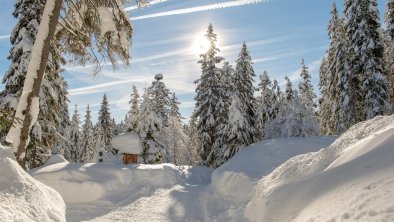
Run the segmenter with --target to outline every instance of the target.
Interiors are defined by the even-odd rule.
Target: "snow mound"
[[[223,196],[232,197],[236,200],[241,202],[250,200],[251,196],[253,192],[253,188],[257,181],[274,170],[278,166],[290,158],[297,155],[320,150],[322,148],[329,146],[337,137],[310,137],[308,138],[297,138],[275,139],[263,141],[252,145],[243,149],[239,152],[230,160],[214,171],[212,175],[212,184],[216,191]]]
[[[54,190],[35,180],[20,167],[14,159],[11,150],[0,145],[0,221],[65,221],[65,214],[66,206],[60,195]]]
[[[68,161],[61,155],[58,154],[51,156],[49,159],[44,165],[45,166],[51,165],[59,163],[68,163]]]
[[[246,208],[245,215],[250,221],[333,221],[394,221],[394,116],[389,117],[377,117],[371,120],[357,124],[350,129],[327,148],[314,153],[309,153],[292,158],[277,168],[270,174],[262,178],[256,187],[256,191]]]
[[[111,142],[112,145],[115,149],[119,150],[119,153],[136,154],[140,154],[142,151],[142,147],[140,139],[138,135],[134,133],[126,133],[114,137],[114,138]]]
[[[92,164],[60,163],[35,169],[30,172],[33,177],[58,191],[62,196],[66,203],[83,203],[104,200],[108,200],[114,203],[129,197],[138,191],[144,190],[148,192],[155,189],[172,186],[173,185],[196,181],[209,183],[209,176],[197,176],[200,174],[194,171],[202,171],[204,175],[208,173],[206,168],[198,170],[192,167],[188,168],[180,168],[171,164],[149,165],[124,165],[118,162],[103,162],[105,163]]]

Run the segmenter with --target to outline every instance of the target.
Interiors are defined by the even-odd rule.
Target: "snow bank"
[[[257,185],[255,194],[247,206],[244,215],[251,221],[340,221],[344,220],[351,221],[394,221],[394,116],[390,117],[377,117],[371,120],[357,124],[344,134],[329,147],[318,152],[306,154],[294,157],[274,170],[271,174],[262,178]]]
[[[212,186],[220,195],[233,198],[233,201],[242,202],[250,200],[256,182],[264,176],[271,172],[278,166],[290,158],[297,155],[320,150],[322,148],[329,146],[337,137],[311,137],[309,138],[297,138],[275,139],[263,141],[252,145],[240,151],[229,161],[214,171],[212,175]]]
[[[59,163],[68,163],[68,161],[61,155],[58,154],[51,156],[48,160],[44,165],[45,166],[51,165]]]
[[[10,149],[8,149],[0,145],[0,221],[65,221],[65,204],[60,195],[54,190],[35,180],[22,169],[16,162]]]
[[[128,165],[124,165],[118,162],[107,162],[95,164],[84,164],[68,163],[64,162],[35,169],[30,172],[33,177],[40,181],[57,190],[62,196],[66,203],[78,203],[91,202],[101,200],[109,200],[112,202],[118,202],[138,191],[143,190],[150,191],[159,188],[168,187],[177,184],[196,181],[204,181],[209,184],[209,176],[198,176],[201,175],[210,175],[210,170],[206,168],[196,169],[192,167],[177,167],[171,164],[149,165],[140,165],[134,164]],[[202,170],[202,174],[197,172]]]
[[[112,141],[111,142],[112,146],[116,149],[119,150],[119,153],[136,154],[140,154],[142,151],[142,147],[140,139],[138,135],[134,133],[126,133],[114,137]]]

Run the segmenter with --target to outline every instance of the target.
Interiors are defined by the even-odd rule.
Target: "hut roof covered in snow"
[[[142,150],[142,146],[140,140],[140,139],[137,134],[133,133],[125,133],[114,137],[112,141],[111,142],[112,146],[116,149],[119,150],[119,153],[136,154],[140,154]]]

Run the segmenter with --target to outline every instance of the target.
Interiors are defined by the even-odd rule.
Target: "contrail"
[[[132,19],[130,20],[139,20],[158,17],[176,15],[192,13],[211,10],[227,8],[241,6],[247,5],[251,4],[266,3],[270,2],[272,0],[234,0],[236,1],[232,1],[221,3],[212,4],[194,7],[181,9],[174,10],[157,13],[140,16],[130,18]]]

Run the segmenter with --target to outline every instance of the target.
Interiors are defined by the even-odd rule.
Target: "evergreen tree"
[[[394,105],[394,0],[388,0],[386,8],[385,18],[386,28],[386,32],[387,40],[385,52],[385,57],[387,72],[388,80],[390,80],[389,84],[391,91],[391,104]]]
[[[104,143],[104,149],[105,153],[110,154],[110,153],[115,154],[115,152],[111,144],[111,140],[112,140],[115,134],[115,124],[112,119],[110,111],[109,104],[106,94],[104,94],[100,110],[99,109],[98,123],[102,130],[102,136]]]
[[[133,131],[136,129],[139,112],[139,96],[137,88],[135,85],[133,85],[132,90],[131,97],[131,101],[130,99],[129,103],[131,106],[129,111],[127,115],[127,120],[126,118],[125,122],[127,128],[127,131]]]
[[[82,134],[81,145],[82,155],[81,162],[85,163],[90,162],[93,160],[93,156],[95,151],[94,131],[90,109],[88,104],[85,117],[85,121],[82,127]]]
[[[94,142],[95,152],[93,153],[93,157],[92,162],[102,162],[104,161],[105,149],[105,140],[104,131],[99,122],[94,127]]]
[[[280,87],[277,81],[278,80],[274,80],[272,88],[272,94],[273,96],[271,102],[271,108],[269,111],[269,116],[270,119],[274,119],[278,117],[282,104],[283,99],[283,95],[280,89]]]
[[[59,131],[64,131],[68,119],[67,94],[67,85],[64,80],[59,74],[61,69],[60,64],[63,60],[60,55],[58,46],[53,42],[50,57],[46,69],[46,74],[42,82],[39,97],[40,104],[38,118],[30,135],[30,142],[27,149],[25,160],[30,168],[41,166],[51,155],[51,148],[54,147],[60,138]],[[32,49],[46,1],[42,0],[36,1],[26,0],[16,2],[13,14],[18,21],[11,34],[10,38],[12,46],[8,59],[12,61],[8,70],[3,77],[4,89],[0,94],[0,109],[5,112],[15,113],[22,91],[27,71],[27,67],[30,61]],[[10,122],[0,133],[3,139],[11,126]]]
[[[288,77],[286,75],[285,77],[286,85],[285,94],[285,98],[287,102],[291,102],[293,100],[294,96],[292,83]]]
[[[314,99],[316,96],[313,91],[313,87],[311,83],[311,77],[308,70],[309,68],[305,65],[304,60],[303,58],[302,60],[302,67],[300,75],[301,77],[301,81],[299,84],[299,89],[300,95],[306,107],[314,108],[315,106]]]
[[[332,101],[330,101],[329,82],[328,68],[328,63],[326,58],[323,58],[322,61],[319,72],[320,81],[319,82],[320,95],[319,102],[319,118],[320,128],[322,135],[328,135],[332,134],[330,124],[332,120],[331,118],[333,114],[332,111],[332,107],[330,103]]]
[[[154,110],[159,116],[162,120],[164,125],[167,125],[168,119],[168,115],[170,103],[170,92],[166,85],[160,80],[164,79],[162,74],[156,74],[155,77],[155,81],[153,81],[151,87],[147,90],[150,94],[150,98],[155,101],[152,105]]]
[[[165,154],[165,150],[163,146],[157,139],[162,128],[162,120],[153,107],[155,107],[154,101],[149,98],[149,92],[145,91],[143,98],[143,104],[140,114],[137,126],[137,131],[142,142],[143,148],[142,156],[144,163],[149,164],[155,164],[162,163],[164,159]]]
[[[269,78],[268,73],[266,70],[261,76],[260,74],[260,80],[259,87],[260,95],[257,100],[258,102],[258,128],[260,132],[261,136],[261,138],[264,138],[264,133],[265,123],[270,119],[271,115],[272,105],[274,97],[274,95],[272,89],[272,84]]]
[[[193,118],[192,117],[187,125],[185,125],[184,130],[188,138],[187,139],[186,147],[187,147],[190,154],[191,159],[189,164],[192,165],[201,165],[203,162],[200,155],[198,153],[198,148],[200,143],[199,138],[197,127],[197,123],[196,119]]]
[[[217,37],[213,30],[212,26],[210,23],[206,36],[211,45],[205,54],[200,55],[201,59],[199,62],[201,64],[202,74],[201,78],[195,81],[197,85],[195,98],[196,102],[195,108],[192,117],[198,120],[197,125],[200,141],[199,154],[206,165],[210,165],[211,160],[216,159],[212,154],[212,147],[216,140],[216,131],[218,123],[218,119],[216,107],[219,101],[220,97],[219,91],[221,75],[221,70],[217,66],[224,58],[217,56],[218,52],[220,51],[216,46]]]
[[[254,95],[255,89],[253,85],[255,74],[253,67],[252,68],[253,63],[251,58],[250,53],[245,42],[243,42],[242,49],[236,62],[236,67],[234,75],[234,91],[237,92],[241,103],[242,103],[242,109],[246,112],[245,115],[246,120],[251,128],[248,128],[248,132],[245,132],[245,135],[249,135],[244,140],[248,142],[246,146],[256,141],[258,133],[256,129],[256,121],[257,117],[256,112],[256,101]]]
[[[386,77],[385,69],[383,59],[383,44],[379,33],[380,23],[376,0],[345,0],[345,14],[347,18],[346,30],[350,38],[349,40],[350,54],[351,54],[349,64],[352,75],[358,75],[362,83],[362,99],[364,106],[363,120],[372,118],[377,115],[381,115],[387,113],[391,108],[388,102],[388,92],[387,88],[388,84]]]
[[[75,108],[74,113],[72,117],[71,123],[69,131],[69,136],[70,140],[69,149],[68,154],[69,152],[69,161],[72,162],[80,163],[82,160],[82,155],[83,155],[81,147],[81,141],[82,137],[81,136],[80,125],[81,123],[79,114],[77,109],[77,105],[75,105]]]

